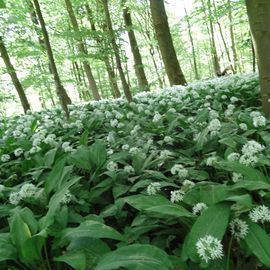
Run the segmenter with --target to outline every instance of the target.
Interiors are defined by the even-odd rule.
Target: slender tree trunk
[[[150,6],[154,27],[156,33],[157,39],[161,53],[165,68],[169,81],[171,85],[186,85],[186,81],[183,73],[179,64],[173,44],[172,38],[170,32],[167,17],[163,0],[150,0]]]
[[[25,114],[29,109],[30,111],[30,105],[24,91],[22,86],[17,76],[15,69],[12,64],[10,60],[9,56],[3,41],[2,37],[0,35],[0,53],[3,60],[5,64],[7,71],[10,76],[14,86],[19,96],[24,112]]]
[[[108,0],[101,0],[103,5],[104,12],[105,14],[106,24],[111,40],[112,47],[115,55],[115,58],[117,67],[121,80],[125,96],[129,102],[132,101],[132,94],[131,94],[129,86],[125,77],[121,62],[119,49],[117,45],[115,36],[109,11],[108,2]]]
[[[57,69],[54,58],[53,53],[50,42],[49,37],[44,20],[42,14],[38,0],[33,0],[33,1],[38,19],[40,24],[44,39],[44,41],[50,65],[51,71],[53,75],[54,80],[58,97],[63,110],[66,114],[67,118],[69,115],[68,108],[68,104],[71,104],[71,101],[66,91],[61,82]]]
[[[238,59],[236,47],[235,40],[234,30],[233,27],[232,10],[231,0],[228,0],[228,8],[229,26],[230,32],[231,44],[231,48],[233,53],[234,65],[233,64],[235,73],[237,72],[238,66]]]
[[[188,28],[188,32],[191,45],[192,51],[193,60],[193,64],[195,75],[195,79],[197,79],[198,81],[199,77],[198,68],[197,64],[195,48],[194,43],[193,37],[192,35],[190,22],[188,14],[186,8],[184,7],[186,18]]]
[[[126,0],[122,0],[123,10],[123,15],[126,27],[128,32],[129,40],[134,61],[134,67],[136,75],[138,82],[139,89],[143,91],[148,91],[150,90],[143,66],[142,59],[137,42],[134,31],[133,30],[133,25],[130,11],[127,5]]]
[[[229,49],[227,44],[225,38],[222,28],[221,24],[218,19],[217,12],[217,10],[216,5],[214,0],[213,1],[214,13],[216,21],[222,41],[227,57],[232,69],[233,73],[235,73],[233,64],[232,63],[232,62]]]
[[[262,104],[263,110],[267,117],[270,118],[270,0],[246,0],[247,11],[254,43],[255,50],[258,62],[260,81]]]
[[[99,100],[101,99],[91,68],[87,60],[84,59],[83,61],[83,65],[86,76],[89,84],[89,88],[91,89],[93,96],[95,100]],[[65,0],[66,7],[68,12],[72,27],[77,34],[79,34],[79,26],[73,9],[72,4],[70,0]],[[85,46],[81,37],[79,36],[77,37],[78,45],[77,43],[78,52],[84,55],[85,56],[87,56],[87,52]]]
[[[122,96],[121,95],[117,82],[117,80],[116,75],[110,63],[110,60],[108,56],[108,52],[106,51],[102,53],[103,58],[103,62],[104,61],[109,80],[112,94],[114,98],[118,98]],[[87,13],[88,20],[91,26],[91,30],[96,33],[97,32],[95,24],[93,19],[92,12],[88,4],[85,5],[85,6]],[[103,46],[102,41],[97,34],[95,39],[96,41],[98,46],[102,49],[103,49]]]
[[[211,7],[211,0],[207,0],[207,5],[209,21],[210,30],[211,38],[211,43],[212,51],[213,55],[214,69],[216,76],[219,76],[221,73],[221,71],[218,57],[217,52],[216,44],[215,40],[214,29],[213,21]],[[204,6],[204,3],[203,4]]]
[[[256,72],[256,57],[254,45],[252,38],[251,39],[251,44],[252,58],[252,71],[255,72]]]

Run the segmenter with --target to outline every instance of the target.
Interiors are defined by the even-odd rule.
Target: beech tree
[[[10,76],[14,86],[19,96],[21,104],[25,113],[29,110],[30,110],[30,105],[24,91],[22,86],[17,76],[15,69],[12,64],[6,48],[2,37],[0,35],[0,53],[3,60],[5,64],[7,71]]]
[[[53,75],[55,85],[57,94],[62,108],[64,112],[65,112],[67,116],[69,115],[68,110],[68,104],[71,104],[71,100],[61,82],[55,62],[52,49],[51,46],[48,33],[46,27],[46,26],[41,10],[38,0],[33,0],[36,12],[41,28],[44,39],[44,42],[46,49],[48,57],[51,70],[51,72]]]
[[[150,6],[155,30],[163,61],[168,78],[171,85],[186,85],[186,80],[184,75],[179,64],[171,36],[166,13],[164,4],[164,0],[150,0]]]
[[[246,0],[247,11],[248,15],[256,54],[258,63],[259,74],[260,80],[261,93],[262,103],[263,110],[267,117],[270,118],[270,0]]]

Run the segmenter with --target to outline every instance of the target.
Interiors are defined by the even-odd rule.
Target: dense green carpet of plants
[[[60,111],[45,111],[1,120],[0,129],[0,219],[0,269],[74,269],[78,270],[91,269],[101,270],[118,269],[143,270],[218,269],[270,269],[269,205],[270,125],[260,112],[258,79],[256,73],[193,83],[186,87],[172,87],[158,92],[144,93],[136,96],[130,105],[124,100],[109,100],[71,107],[70,119],[66,120]]]

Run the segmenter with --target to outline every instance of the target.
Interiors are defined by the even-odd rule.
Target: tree
[[[263,111],[269,119],[270,117],[270,18],[270,0],[246,0],[247,11],[249,19],[250,26],[254,43],[255,50],[258,62],[259,75],[260,79],[261,94]]]
[[[110,15],[108,4],[108,0],[100,0],[102,1],[105,17],[107,30],[110,37],[111,42],[115,57],[117,67],[120,77],[122,84],[123,89],[126,97],[129,102],[132,101],[132,94],[131,94],[129,86],[125,77],[121,62],[120,53],[119,49],[116,42],[116,39]]]
[[[150,0],[150,6],[155,30],[163,61],[168,78],[171,85],[186,85],[186,80],[184,75],[179,64],[173,44],[172,38],[171,36],[166,13],[164,4],[164,0]]]
[[[10,76],[16,90],[19,96],[23,109],[25,113],[29,110],[30,110],[30,105],[24,91],[22,86],[17,76],[15,69],[12,64],[9,57],[8,53],[4,44],[3,38],[0,35],[0,53],[3,60],[5,64],[7,71]]]
[[[128,7],[126,0],[122,0],[123,10],[123,14],[125,25],[127,29],[132,53],[133,54],[134,64],[135,62],[134,67],[136,75],[138,81],[138,85],[141,91],[142,90],[148,91],[150,90],[143,66],[142,59],[137,42],[133,28],[133,26],[130,9]]]
[[[46,27],[46,26],[40,7],[38,0],[33,0],[36,12],[41,28],[44,39],[44,42],[46,49],[48,57],[51,70],[51,72],[53,75],[55,85],[57,94],[62,108],[66,115],[67,116],[69,115],[68,108],[68,104],[71,104],[71,100],[61,82],[57,69],[54,58],[53,53],[50,42],[48,33]]]
[[[68,12],[71,24],[74,30],[77,34],[77,44],[78,52],[82,54],[84,56],[83,63],[84,70],[91,90],[94,98],[95,100],[99,100],[101,99],[97,87],[91,68],[88,62],[85,58],[87,55],[87,51],[82,38],[79,33],[79,26],[73,9],[72,4],[70,0],[65,0],[66,7]]]

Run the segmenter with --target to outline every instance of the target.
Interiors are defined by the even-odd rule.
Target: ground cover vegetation
[[[162,269],[267,269],[270,265],[268,224],[270,220],[269,197],[269,122],[260,112],[258,74],[245,74],[192,83],[188,86],[169,87],[161,91],[147,92],[136,95],[130,104],[124,99],[94,101],[81,105],[70,105],[70,118],[66,119],[62,110],[49,110],[1,119],[0,212],[1,219],[0,248],[0,269]]]

